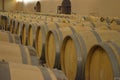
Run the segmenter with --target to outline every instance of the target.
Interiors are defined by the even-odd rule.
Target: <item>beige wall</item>
[[[120,17],[120,9],[119,11],[120,7],[120,0],[100,0],[99,3],[100,1],[99,5],[100,3],[99,7],[99,11],[101,15],[110,15],[110,16],[114,15],[118,16],[119,15]]]
[[[0,10],[2,10],[2,0],[0,0]]]
[[[120,0],[71,0],[72,6],[72,13],[75,13],[83,15],[87,15],[91,13],[94,13],[101,16],[101,15],[104,16],[120,16],[120,10],[119,12],[120,6]],[[15,2],[17,1],[13,0],[5,0],[5,10],[9,11],[12,10],[19,10],[28,11],[32,11],[33,13],[34,9],[35,3],[23,4],[19,3],[19,4]],[[44,13],[56,13],[57,5],[59,5],[60,4],[62,0],[41,0],[41,4],[42,8],[41,11]],[[2,9],[2,5],[1,0],[0,1],[0,9]]]
[[[13,0],[4,0],[5,2],[4,6],[6,6],[3,8],[7,11],[10,11],[15,9],[15,2],[17,1]]]
[[[56,13],[57,11],[57,6],[59,2],[56,0],[57,1],[53,0],[54,1],[50,0],[48,1],[41,1],[42,11],[42,12],[46,13],[47,12],[52,13]]]
[[[5,5],[4,3],[4,9],[7,11],[13,10],[15,7],[15,2],[17,1],[13,0],[4,0],[5,2],[4,1]],[[3,6],[2,1],[2,0],[0,0],[0,10],[2,10],[2,4]]]
[[[72,12],[75,13],[82,14],[83,15],[88,14],[93,12],[99,15],[106,16],[120,16],[120,9],[119,11],[120,7],[120,0],[71,0],[72,4]]]
[[[97,6],[96,8],[97,2],[100,0],[71,0],[72,4],[72,12],[75,13],[84,15],[92,12],[99,12],[97,11],[96,10]]]

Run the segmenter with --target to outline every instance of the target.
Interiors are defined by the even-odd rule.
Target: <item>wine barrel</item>
[[[89,52],[88,53],[87,59],[85,65],[85,80],[101,80],[99,79],[104,80],[120,80],[120,44],[118,44],[114,41],[110,41],[106,42],[103,42],[99,44],[97,44],[92,47],[91,48]]]
[[[22,40],[22,44],[32,46],[34,46],[34,42],[37,28],[38,24],[34,22],[28,23],[30,22],[25,22],[21,23],[22,24],[18,27],[17,31],[18,35],[20,31],[20,35]],[[40,21],[39,24],[41,24]]]
[[[13,63],[9,62],[10,63],[6,62],[0,62],[0,79],[3,80],[67,80],[67,79],[63,72],[55,69],[49,69],[44,67],[38,66],[34,66],[22,64]]]
[[[108,23],[98,22],[90,22],[86,21],[81,23],[80,23],[77,25],[88,26],[90,27],[94,30],[95,29],[100,29],[103,30],[101,29],[106,30],[111,30],[110,25],[106,24]]]
[[[7,16],[2,15],[1,17],[2,23],[2,28],[5,29],[5,27],[7,24]]]
[[[5,31],[0,31],[0,41],[9,42],[10,43],[14,43],[21,44],[21,42],[20,37],[14,34],[9,33],[11,32]]]
[[[2,17],[1,22],[2,30],[4,30],[4,24],[5,26],[4,21]]]
[[[27,46],[29,47],[18,44],[13,44],[4,42],[0,42],[1,46],[0,44],[0,60],[12,62],[19,63],[27,64],[38,65],[38,60],[36,56],[36,52],[34,48]]]
[[[45,56],[46,62],[48,67],[52,68],[56,67],[54,68],[60,68],[60,49],[62,42],[65,36],[66,38],[67,35],[74,34],[76,33],[74,32],[78,32],[83,30],[87,31],[92,29],[89,27],[87,27],[83,26],[85,27],[79,26],[70,26],[70,27],[55,29],[57,30],[50,30],[47,35],[46,39],[45,48]]]
[[[120,25],[116,24],[118,23],[113,22],[110,24],[109,25],[105,23],[101,22],[92,22],[94,23],[89,22],[89,24],[84,23],[87,25],[85,26],[90,25],[92,25],[90,26],[94,28],[92,29],[98,29],[109,30],[113,30],[120,31]]]
[[[3,16],[1,16],[1,29],[4,30],[4,23]]]
[[[8,25],[8,18],[7,15],[4,19],[4,27],[3,25],[5,31],[6,29],[7,31]]]
[[[112,23],[111,25],[110,23],[110,28],[111,30],[115,30],[120,32],[120,25],[116,24],[117,23]]]
[[[21,34],[22,27],[24,23],[22,21],[18,21],[18,25],[16,31],[16,33],[19,37]]]
[[[12,33],[15,34],[16,34],[16,30],[18,25],[18,21],[16,19],[14,23],[13,22]]]
[[[27,45],[32,46],[33,46],[33,34],[32,25],[30,24],[28,28],[27,37]]]
[[[10,19],[9,30],[10,31],[12,31],[12,19]]]
[[[21,35],[19,34],[20,32],[19,33],[20,29],[19,31],[20,22],[18,21],[16,29],[16,33],[14,34]]]
[[[100,21],[100,18],[96,16],[92,16],[88,15],[90,16],[84,16],[84,20],[86,21],[95,22]]]
[[[115,24],[120,25],[120,18],[118,17],[114,17],[112,23],[117,23]]]
[[[10,32],[12,33],[13,32],[13,28],[15,25],[15,20],[13,19],[11,19],[10,26]]]
[[[28,46],[32,46],[35,47],[35,41],[34,43],[36,34],[38,24],[35,22],[33,22],[29,24],[27,28],[27,34],[26,32],[27,36],[27,44]],[[39,23],[40,23],[40,22],[39,21]]]
[[[26,21],[25,23],[24,21],[22,26],[21,33],[21,40],[23,38],[24,45],[27,45],[28,41],[28,39],[29,27],[33,26],[28,22],[30,21]]]
[[[101,16],[100,21],[108,24],[109,25],[113,22],[114,18],[112,17],[102,17]]]
[[[69,19],[63,18],[61,20],[62,23],[70,23]]]
[[[2,15],[0,15],[0,31],[2,28]]]
[[[10,31],[10,25],[11,21],[10,23],[11,19],[8,15],[7,22],[7,24],[5,28],[6,31]]]
[[[64,38],[61,48],[61,53],[59,54],[61,54],[60,58],[61,62],[61,67],[64,72],[68,78],[70,80],[84,80],[84,66],[85,62],[88,52],[92,46],[98,43],[100,43],[104,41],[112,40],[116,41],[117,44],[120,44],[120,39],[119,41],[120,37],[119,32],[110,30],[97,30],[95,31],[81,31],[75,36],[76,35],[71,35]]]
[[[47,20],[47,16],[41,16],[41,20],[46,21]]]
[[[54,17],[53,20],[55,22],[62,22],[61,19],[62,18]]]
[[[43,53],[43,57],[44,56],[45,52],[45,44],[46,36],[49,30],[59,29],[61,27],[68,27],[71,25],[64,23],[60,23],[50,22],[48,23],[44,23],[39,26],[36,32],[36,36],[35,41],[36,39],[35,44],[36,50],[38,54],[37,54],[39,58],[43,58],[41,57]],[[44,61],[44,58],[43,59]]]
[[[26,45],[26,24],[24,22],[23,25],[21,27],[20,35],[21,39],[21,43],[24,45]]]
[[[53,17],[47,17],[47,21],[52,22],[53,22]]]

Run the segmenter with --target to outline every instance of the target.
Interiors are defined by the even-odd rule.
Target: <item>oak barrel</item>
[[[38,65],[38,59],[37,58],[35,49],[29,46],[24,46],[20,44],[16,44],[3,42],[0,42],[0,60],[12,62],[19,63],[27,64]]]
[[[16,28],[16,33],[19,37],[21,34],[22,27],[24,23],[22,21],[18,21],[17,30]]]
[[[88,53],[87,59],[85,65],[85,80],[101,80],[99,79],[104,80],[119,80],[120,78],[120,44],[116,44],[116,42],[114,41],[107,41],[109,42],[104,42],[97,44],[92,47],[91,48],[89,52]]]
[[[45,50],[45,44],[46,36],[49,30],[59,29],[61,27],[68,27],[71,25],[64,23],[60,23],[50,22],[48,23],[44,23],[38,27],[38,28],[36,32],[36,36],[35,41],[36,39],[35,44],[36,50],[38,54],[37,54],[39,58],[43,58],[44,60],[43,56],[44,58]]]
[[[11,34],[11,33],[7,31],[2,31],[1,29],[0,34],[0,41],[6,41],[4,42],[14,43],[21,44],[21,42],[20,37],[14,34]]]
[[[16,34],[16,32],[18,24],[19,24],[17,20],[15,20],[14,24],[13,22],[12,33],[15,34]]]
[[[2,27],[5,31],[7,29],[8,21],[8,17],[6,16],[1,16],[2,20]]]
[[[21,33],[20,38],[21,36],[21,43],[24,45],[26,45],[26,24],[23,24],[22,26]]]
[[[60,68],[60,49],[62,42],[65,36],[66,38],[67,35],[74,34],[77,32],[82,31],[80,30],[84,30],[87,31],[92,29],[89,27],[75,26],[69,26],[71,27],[61,28],[54,30],[49,31],[46,38],[45,49],[45,56],[46,62],[48,67],[53,68]]]
[[[115,23],[110,24],[110,28],[111,30],[115,30],[120,32],[120,25],[118,25],[118,24],[114,22]]]
[[[29,25],[28,29],[27,40],[27,45],[32,46],[33,46],[33,34],[32,25]]]
[[[0,62],[0,80],[67,80],[67,79],[63,72],[55,69],[50,69],[43,67],[39,66],[35,66],[22,64],[7,62]]]
[[[15,27],[15,20],[13,19],[11,19],[10,24],[10,30],[11,34],[13,31],[13,27]]]
[[[110,25],[106,24],[108,23],[99,22],[101,21],[97,22],[95,22],[85,21],[77,25],[87,26],[91,27],[94,31],[94,29],[107,30],[111,30]]]
[[[77,36],[73,35],[68,36],[64,38],[61,48],[61,54],[60,52],[61,56],[60,55],[61,59],[61,65],[62,69],[68,78],[70,80],[84,80],[84,66],[85,62],[88,52],[92,46],[98,43],[100,43],[104,41],[112,40],[116,41],[117,44],[120,44],[120,39],[119,41],[120,37],[119,32],[110,30],[93,30],[91,31],[80,31]]]
[[[31,22],[33,23],[29,23],[27,30],[26,37],[27,35],[27,44],[28,46],[32,46],[35,47],[35,38],[38,25],[36,22]]]

